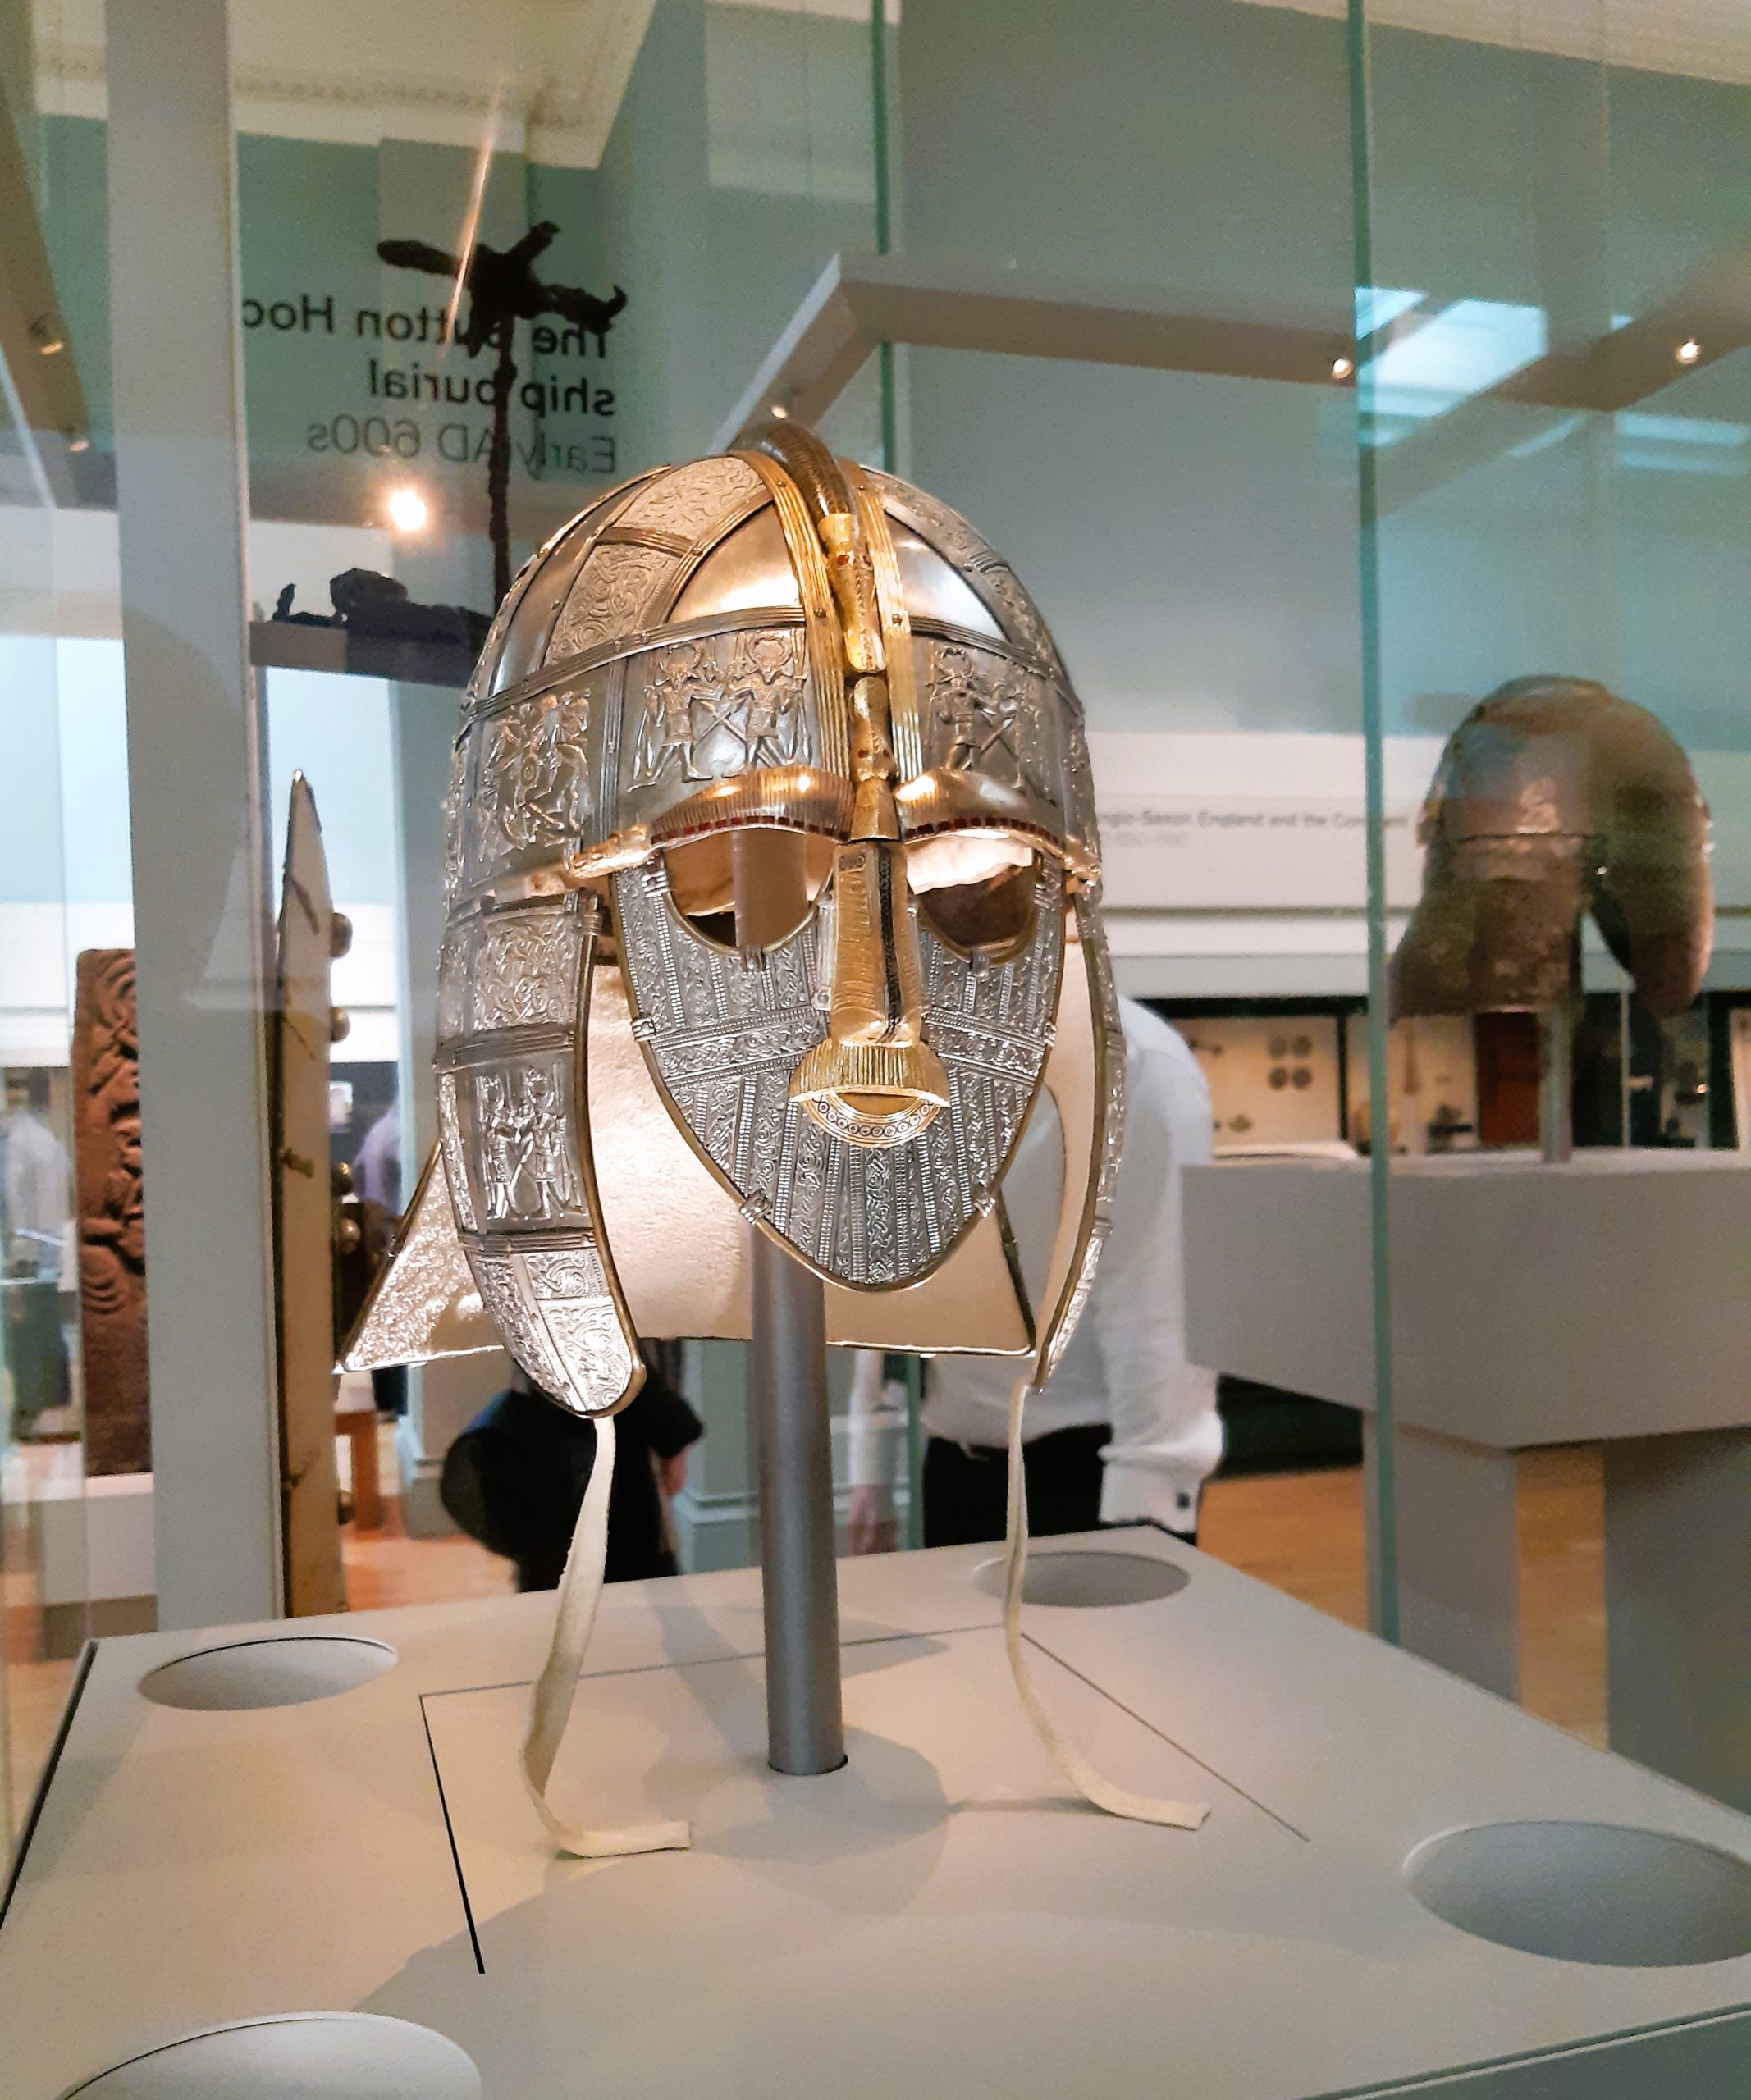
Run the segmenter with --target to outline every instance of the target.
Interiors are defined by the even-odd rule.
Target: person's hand
[[[847,1517],[847,1552],[854,1556],[896,1550],[898,1544],[898,1522],[887,1489],[880,1485],[855,1486],[850,1491]]]
[[[685,1487],[688,1471],[688,1449],[684,1448],[674,1455],[659,1461],[658,1475],[660,1486],[664,1495],[672,1500]]]

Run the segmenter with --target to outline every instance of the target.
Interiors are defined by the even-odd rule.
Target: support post
[[[1566,1003],[1538,1015],[1540,1151],[1544,1163],[1561,1163],[1573,1157],[1572,1058],[1572,1005]]]
[[[1744,1812],[1751,1810],[1751,1532],[1744,1517],[1751,1494],[1751,1435],[1733,1429],[1609,1440],[1603,1447],[1609,1737],[1611,1748]]]
[[[1520,1691],[1520,1560],[1517,1455],[1401,1424],[1393,1431],[1397,1529],[1398,1645],[1511,1701]],[[1376,1498],[1369,1481],[1368,1544],[1371,1594],[1377,1585]],[[1365,1459],[1371,1474],[1380,1461],[1378,1418],[1365,1418]]]
[[[770,1765],[782,1774],[802,1775],[830,1772],[844,1764],[829,1408],[825,1361],[824,1288],[819,1279],[756,1227],[751,1227],[752,1331],[750,1391],[759,1485]],[[732,845],[737,936],[743,947],[763,947],[792,929],[807,901],[801,836],[739,833]]]
[[[109,259],[117,486],[139,1000],[158,1625],[175,1628],[268,1618],[280,1611],[279,1473],[264,1023],[272,950],[263,841],[263,751],[248,647],[245,463],[226,0],[109,0],[107,14]]]

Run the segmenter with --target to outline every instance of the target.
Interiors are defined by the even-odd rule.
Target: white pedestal
[[[746,1570],[610,1590],[555,1787],[564,1812],[593,1821],[688,1816],[693,1851],[596,1865],[554,1860],[521,1790],[515,1760],[528,1678],[543,1655],[553,1601],[537,1596],[301,1623],[295,1634],[389,1642],[395,1665],[338,1696],[264,1710],[186,1710],[149,1703],[135,1688],[148,1669],[226,1636],[153,1635],[101,1644],[79,1699],[0,1938],[0,2014],[9,2093],[50,2098],[107,2066],[193,2030],[290,2011],[367,2011],[430,2028],[467,2051],[493,2100],[668,2100],[691,2092],[788,2100],[924,2094],[1274,2100],[1416,2093],[1458,2100],[1712,2100],[1733,2089],[1751,2048],[1751,1953],[1685,1966],[1608,1966],[1518,1952],[1440,1921],[1411,1892],[1405,1861],[1424,1841],[1465,1825],[1548,1820],[1639,1826],[1748,1856],[1751,1824],[1142,1529],[1052,1544],[1168,1561],[1190,1580],[1159,1601],[1090,1609],[1030,1607],[1035,1669],[1060,1722],[1121,1784],[1209,1801],[1210,1820],[1195,1835],[1114,1821],[1068,1798],[1026,1724],[1007,1677],[994,1602],[973,1584],[983,1548],[843,1563],[840,1571],[850,1762],[824,1778],[782,1779],[766,1768],[758,1577]],[[1637,1886],[1592,1890],[1593,1916],[1634,1915]]]
[[[107,1637],[149,1629],[156,1618],[153,1476],[150,1472],[84,1477],[79,1446],[45,1447],[45,1454],[57,1461],[30,1477],[28,1486],[30,1535],[28,1562],[35,1570],[43,1655],[62,1659],[76,1655],[88,1632]]]
[[[1751,1806],[1751,1729],[1745,1714],[1751,1617],[1747,1540],[1751,1537],[1751,1165],[1739,1153],[1596,1151],[1548,1166],[1528,1154],[1461,1154],[1394,1163],[1390,1180],[1388,1262],[1401,1637],[1411,1649],[1511,1698],[1519,1687],[1516,1453],[1569,1440],[1606,1443],[1611,1740],[1633,1755],[1742,1806]],[[1188,1346],[1199,1363],[1368,1410],[1374,1409],[1373,1254],[1366,1162],[1239,1162],[1188,1169],[1185,1178]]]

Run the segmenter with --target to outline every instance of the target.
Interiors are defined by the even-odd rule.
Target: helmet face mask
[[[1029,1353],[1067,1334],[1100,1245],[1115,1169],[1122,1053],[1095,902],[1099,866],[1081,714],[1045,627],[1013,574],[954,514],[898,481],[833,459],[808,432],[775,424],[744,451],[645,477],[607,495],[541,550],[505,600],[466,699],[452,782],[437,1056],[441,1170],[483,1309],[533,1381],[576,1412],[609,1412],[638,1389],[638,1334],[746,1331],[747,1284],[734,1276],[749,1220],[827,1281],[830,1340]],[[1020,1277],[1001,1204],[1002,1176],[1049,1066],[1069,1148],[1055,1260],[1037,1316]],[[639,1159],[668,1162],[642,1185],[655,1212],[686,1185],[688,1222],[650,1244]],[[690,1313],[672,1305],[691,1263],[704,1275]],[[722,1193],[707,1198],[665,1125]],[[1071,1041],[1054,1048],[1060,1013],[1075,1015]],[[1066,947],[1088,983],[1072,999]]]
[[[930,1272],[990,1202],[1044,1071],[1063,962],[1062,882],[1037,877],[1031,936],[1005,963],[977,963],[934,936],[905,888],[903,859],[876,841],[840,846],[831,880],[795,931],[768,949],[732,950],[711,939],[676,909],[667,870],[656,862],[613,879],[621,961],[637,1036],[679,1125],[747,1214],[826,1276],[865,1289],[907,1285]]]

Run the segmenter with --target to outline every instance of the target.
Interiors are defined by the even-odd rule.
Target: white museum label
[[[1106,901],[1122,909],[1361,909],[1366,894],[1365,810],[1360,797],[1196,796],[1113,793],[1100,798]],[[1396,906],[1414,902],[1419,883],[1420,855],[1415,839],[1415,805],[1388,809],[1386,822],[1388,899]]]

